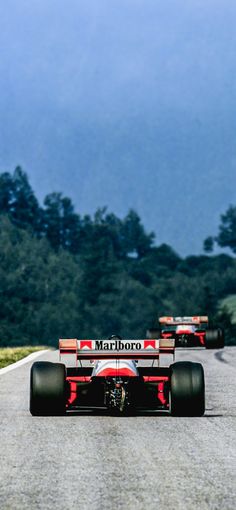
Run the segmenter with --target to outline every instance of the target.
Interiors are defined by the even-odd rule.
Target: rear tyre
[[[207,330],[205,336],[205,343],[206,349],[216,349],[223,348],[224,346],[224,333],[222,329],[218,328],[219,329],[211,330]]]
[[[32,415],[40,416],[41,415],[60,415],[65,414],[66,406],[66,369],[64,364],[40,361],[34,363],[31,368],[30,385],[30,411]]]
[[[174,416],[203,416],[205,409],[205,392],[204,373],[202,365],[198,363],[186,362],[177,362],[171,365],[170,390],[170,413]]]

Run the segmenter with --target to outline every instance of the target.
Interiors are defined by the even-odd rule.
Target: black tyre
[[[223,348],[224,346],[224,333],[222,329],[218,328],[218,329],[211,330],[207,330],[206,332],[205,339],[205,343],[206,349],[214,349]]]
[[[171,365],[170,388],[170,413],[174,416],[203,416],[205,409],[205,394],[204,373],[202,365],[198,363],[186,362],[177,362]]]
[[[65,365],[59,363],[43,362],[35,362],[32,366],[30,380],[30,411],[32,415],[61,415],[65,413],[66,407],[66,370]]]

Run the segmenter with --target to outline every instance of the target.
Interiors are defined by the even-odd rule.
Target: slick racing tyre
[[[198,363],[186,362],[177,362],[171,365],[170,388],[170,413],[174,416],[203,416],[205,409],[205,394],[204,373],[202,365]]]
[[[61,415],[65,413],[66,405],[66,369],[64,364],[39,361],[32,364],[30,379],[30,411],[32,415]]]
[[[205,343],[206,349],[214,349],[223,348],[224,346],[224,333],[222,329],[218,328],[218,329],[211,330],[207,330],[205,336]]]

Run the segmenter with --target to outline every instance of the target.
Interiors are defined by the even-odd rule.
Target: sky
[[[202,254],[203,240],[209,235],[217,235],[220,218],[230,204],[236,205],[236,5],[235,0],[127,0],[20,0],[0,1],[0,172],[11,171],[20,164],[26,172],[37,197],[42,202],[48,192],[59,191],[71,198],[78,214],[93,214],[98,207],[108,206],[108,210],[123,218],[131,207],[138,212],[147,231],[155,231],[157,244],[168,243],[181,255]]]

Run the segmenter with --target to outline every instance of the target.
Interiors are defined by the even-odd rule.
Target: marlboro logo
[[[95,343],[95,349],[98,350],[111,350],[109,351],[116,350],[141,350],[143,345],[139,342],[131,341],[124,341],[118,340],[110,341],[96,340]]]
[[[147,349],[151,349],[149,348],[153,349],[151,348],[155,349],[156,345],[156,341],[154,340],[148,340],[144,341],[144,348]]]
[[[93,340],[78,340],[78,350],[81,351],[91,350],[92,351],[132,351],[153,350],[159,349],[159,340],[154,340],[150,339],[144,340],[122,340],[118,339],[110,340],[95,339]]]
[[[92,349],[92,341],[90,340],[81,340],[80,343],[80,349]]]
[[[136,351],[148,348],[154,348],[155,350],[155,341],[153,342],[149,341],[146,346],[146,342],[126,340],[123,341],[121,340],[106,341],[102,340],[96,340],[95,343],[95,349],[98,350],[110,350],[108,351],[117,350],[117,351],[124,350],[128,350],[126,351],[132,350]]]

